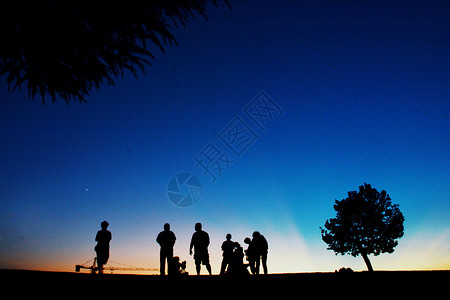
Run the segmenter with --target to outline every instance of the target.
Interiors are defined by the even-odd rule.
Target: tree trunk
[[[365,262],[369,272],[372,272],[373,270],[372,266],[367,254],[364,252],[362,252],[361,255],[363,257],[364,261]]]

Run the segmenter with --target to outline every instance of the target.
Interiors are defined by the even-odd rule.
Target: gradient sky
[[[159,54],[137,81],[130,73],[118,79],[115,87],[103,86],[83,103],[66,104],[61,98],[54,104],[28,99],[26,90],[8,93],[4,77],[0,85],[0,268],[74,271],[74,266],[94,257],[95,234],[103,220],[108,220],[113,235],[110,260],[139,267],[159,267],[159,248],[154,239],[168,221],[177,237],[174,254],[187,261],[189,273],[194,273],[194,261],[187,253],[195,222],[201,222],[211,238],[210,253],[214,274],[219,272],[221,255],[220,245],[228,232],[240,243],[258,229],[269,241],[268,272],[300,272],[331,271],[344,267],[366,270],[362,257],[336,256],[322,240],[319,227],[335,215],[333,204],[366,182],[379,190],[386,190],[405,216],[405,234],[393,253],[370,257],[374,269],[450,269],[450,171],[450,54],[450,1],[231,1],[232,11],[223,4],[208,9],[209,21],[199,17],[184,27],[173,30],[180,46],[167,48],[167,55]],[[169,202],[166,185],[174,175],[183,172],[193,173],[202,183],[202,196],[193,207],[180,208]],[[259,137],[238,157],[233,155],[218,136],[238,115]],[[194,159],[211,141],[235,161],[213,182],[195,163]],[[263,90],[284,112],[268,122],[264,132],[249,120],[242,109]]]

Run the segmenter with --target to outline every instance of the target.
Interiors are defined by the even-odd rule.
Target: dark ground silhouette
[[[300,297],[308,295],[321,298],[341,296],[347,298],[363,298],[372,297],[389,298],[406,297],[414,295],[420,292],[426,293],[427,298],[437,298],[446,293],[450,276],[450,271],[387,271],[336,273],[307,273],[271,274],[264,276],[251,276],[237,279],[219,275],[189,276],[180,276],[175,279],[156,275],[138,275],[106,274],[102,277],[85,273],[53,272],[16,270],[0,270],[0,275],[3,279],[4,286],[12,287],[17,285],[26,286],[31,296],[48,295],[56,291],[66,291],[65,294],[78,293],[85,295],[89,292],[101,292],[102,297],[115,296],[119,292],[126,292],[127,296],[158,295],[161,291],[170,292],[171,296],[185,298],[195,290],[202,290],[201,294],[195,296],[199,298],[203,297],[209,299],[218,297],[225,293],[239,294],[239,298],[254,297],[268,297],[269,291],[278,298]]]

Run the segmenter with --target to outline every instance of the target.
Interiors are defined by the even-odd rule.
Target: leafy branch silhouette
[[[179,45],[170,29],[186,24],[197,15],[207,18],[206,12],[207,0],[193,0],[179,1],[171,0],[149,1],[127,1],[125,5],[119,2],[82,0],[76,1],[28,1],[19,0],[3,2],[0,12],[0,32],[3,44],[0,48],[0,76],[5,76],[11,93],[25,85],[28,90],[28,96],[32,98],[40,95],[44,104],[46,96],[50,96],[55,103],[57,94],[68,103],[74,100],[85,101],[92,91],[99,88],[105,82],[109,85],[113,85],[116,78],[124,75],[124,71],[129,71],[137,78],[139,72],[145,73],[145,67],[151,65],[148,59],[155,59],[148,44],[152,44],[165,53],[165,46]],[[211,0],[216,7],[218,2],[224,2],[229,6],[228,0]]]

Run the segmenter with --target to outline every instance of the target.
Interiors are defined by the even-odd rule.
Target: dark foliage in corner
[[[177,1],[173,0],[116,2],[112,1],[63,0],[59,1],[28,1],[18,0],[4,2],[0,11],[0,35],[2,39],[0,50],[0,74],[6,77],[10,92],[25,85],[30,97],[41,96],[43,101],[46,96],[50,96],[54,102],[57,94],[68,103],[73,100],[84,101],[94,88],[98,89],[105,81],[109,85],[114,85],[114,79],[123,75],[126,70],[137,76],[153,57],[149,44],[156,45],[164,53],[164,47],[178,44],[170,29],[184,24],[197,15],[206,16],[207,0],[193,0]],[[215,5],[222,1],[229,5],[226,0],[211,0]]]

